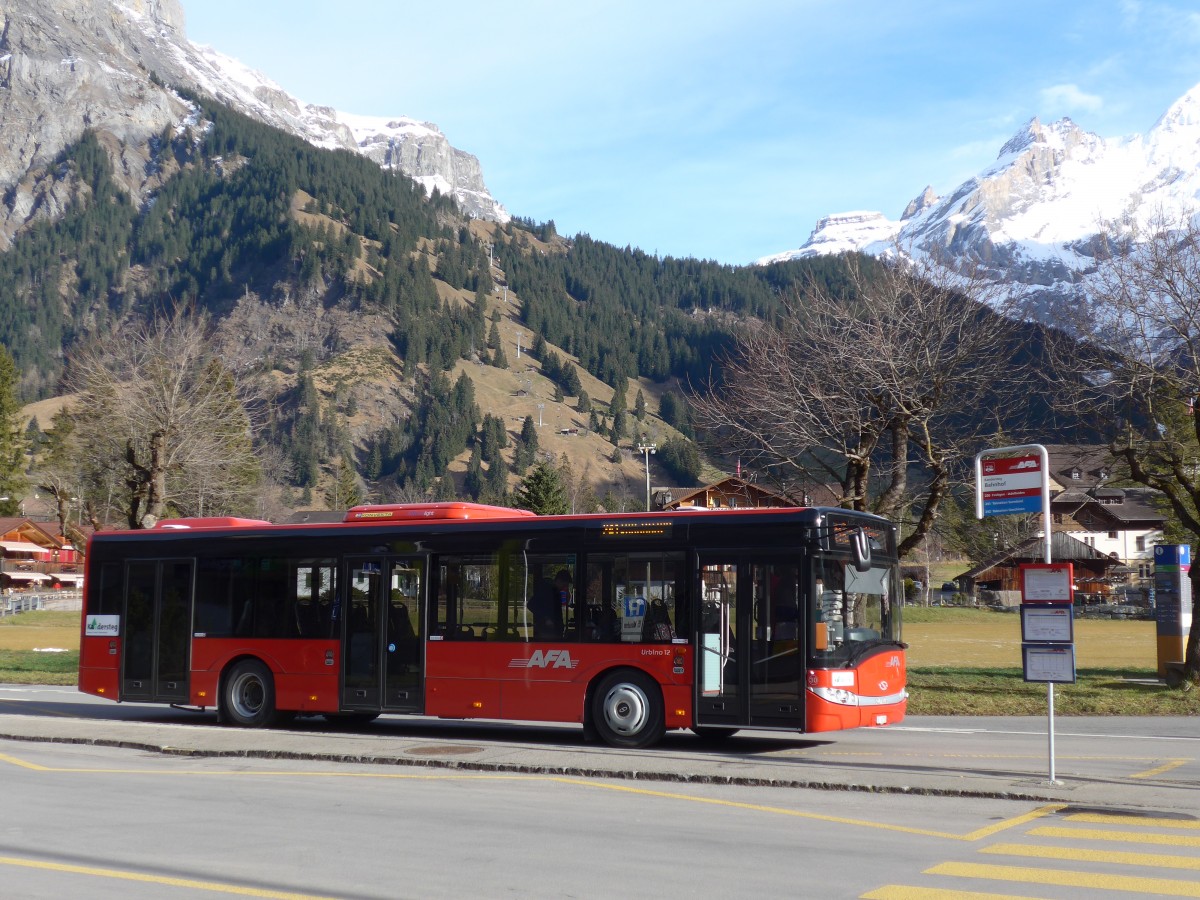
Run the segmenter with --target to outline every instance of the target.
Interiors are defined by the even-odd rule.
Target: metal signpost
[[[1047,683],[1049,783],[1055,783],[1054,710],[1054,683],[1075,681],[1073,629],[1070,625],[1073,615],[1072,570],[1070,566],[1053,566],[1052,561],[1052,542],[1047,451],[1043,445],[1033,444],[983,450],[975,458],[977,519],[995,515],[1041,513],[1043,518],[1044,565],[1022,566],[1022,654],[1025,681]]]

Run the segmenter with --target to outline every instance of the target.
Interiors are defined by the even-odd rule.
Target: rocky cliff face
[[[931,257],[952,267],[971,268],[1012,286],[1023,301],[1026,315],[1054,323],[1061,320],[1059,307],[1078,302],[1097,267],[1096,252],[1104,231],[1134,236],[1159,219],[1176,220],[1200,210],[1200,84],[1174,104],[1146,134],[1108,140],[1083,130],[1068,118],[1047,125],[1034,118],[1001,147],[995,163],[941,198],[928,188],[908,205],[900,221],[889,220],[878,213],[853,213],[823,218],[801,248],[761,259],[761,263],[850,251],[908,254]]]
[[[70,189],[56,181],[52,167],[57,154],[90,127],[102,135],[115,158],[117,175],[134,196],[142,196],[150,177],[145,149],[150,137],[187,116],[186,106],[169,92],[152,84],[140,61],[142,46],[173,39],[182,25],[182,10],[171,0],[140,4],[131,14],[95,0],[55,0],[51,16],[49,3],[15,0],[0,11],[0,119],[3,123],[3,139],[0,143],[0,184],[5,191],[0,210],[0,247],[6,246],[14,232],[33,218],[58,215]],[[145,30],[131,31],[133,16],[145,23]]]
[[[369,120],[301,103],[272,81],[211,49],[191,44],[186,38],[184,13],[177,0],[7,0],[0,10],[0,190],[0,250],[28,222],[59,213],[71,189],[54,179],[53,163],[58,154],[89,128],[97,132],[113,156],[118,177],[133,197],[142,201],[158,186],[149,148],[151,140],[167,128],[185,123],[194,111],[167,87],[151,80],[152,71],[164,82],[206,91],[259,120],[294,133],[317,145],[355,150],[457,199],[468,215],[505,222],[510,216],[488,193],[477,158],[452,147],[436,126],[407,119]]]

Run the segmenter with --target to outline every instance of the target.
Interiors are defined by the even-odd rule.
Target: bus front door
[[[346,611],[343,650],[343,709],[371,711],[419,712],[423,710],[422,646],[421,631],[425,560],[418,557],[372,557],[349,560],[347,564],[348,603]]]
[[[127,568],[123,625],[121,699],[186,703],[189,699],[189,652],[191,632],[193,569],[192,560],[131,561]]]
[[[804,729],[804,629],[798,565],[794,562],[732,555],[700,557],[701,607],[697,681],[696,724],[704,726]]]

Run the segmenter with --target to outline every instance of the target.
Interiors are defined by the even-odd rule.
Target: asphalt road
[[[671,734],[652,751],[620,751],[583,741],[580,728],[386,717],[363,729],[332,731],[315,720],[281,732],[219,728],[213,716],[155,706],[117,705],[64,688],[0,686],[0,896],[21,898],[210,896],[435,897],[449,896],[646,897],[681,891],[700,897],[764,896],[906,898],[968,895],[1070,898],[1123,895],[1200,896],[1200,727],[1191,719],[1059,719],[1056,723],[1056,784],[1049,784],[1045,719],[916,719],[898,727],[814,736],[749,733],[714,747],[686,734]]]

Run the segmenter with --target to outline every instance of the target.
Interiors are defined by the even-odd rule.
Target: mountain
[[[953,260],[955,265],[974,267],[996,281],[1012,284],[1023,299],[1027,315],[1053,323],[1059,305],[1077,300],[1095,270],[1098,242],[1103,231],[1134,233],[1158,219],[1175,220],[1194,213],[1200,201],[1200,88],[1199,84],[1174,103],[1145,135],[1106,139],[1086,131],[1067,118],[1046,125],[1034,118],[1001,147],[994,163],[941,198],[928,187],[894,221],[876,212],[853,212],[821,218],[807,242],[798,249],[759,259],[762,264],[858,250],[876,255],[896,252]]]
[[[30,221],[58,217],[69,200],[46,171],[58,155],[89,129],[101,134],[119,182],[135,198],[147,198],[162,182],[152,163],[152,143],[167,130],[183,128],[194,117],[194,108],[180,98],[174,87],[200,91],[225,102],[252,118],[299,136],[316,146],[354,151],[414,179],[427,190],[452,196],[468,216],[504,223],[510,216],[487,190],[477,158],[453,147],[435,125],[403,117],[369,118],[300,102],[271,80],[211,48],[194,44],[186,38],[184,14],[178,0],[7,0],[0,10],[0,119],[5,131],[0,147],[0,188],[5,194],[0,209],[0,250]]]
[[[753,271],[687,259],[667,259],[555,233],[553,225],[512,218],[487,194],[474,159],[451,148],[434,127],[404,119],[370,120],[303,105],[265,78],[185,39],[182,11],[174,0],[8,0],[0,12],[0,311],[0,341],[17,362],[22,403],[61,395],[67,359],[94,338],[180,310],[204,313],[220,363],[262,401],[254,435],[277,505],[317,505],[353,471],[365,496],[383,500],[462,497],[498,501],[537,457],[571,462],[581,509],[610,493],[606,506],[642,506],[646,464],[656,486],[694,487],[702,465],[691,442],[684,385],[701,383],[741,316],[772,314],[782,293],[827,268],[823,260]],[[663,452],[648,461],[630,451],[635,439],[655,441]],[[529,420],[538,432],[536,451],[522,437]]]

